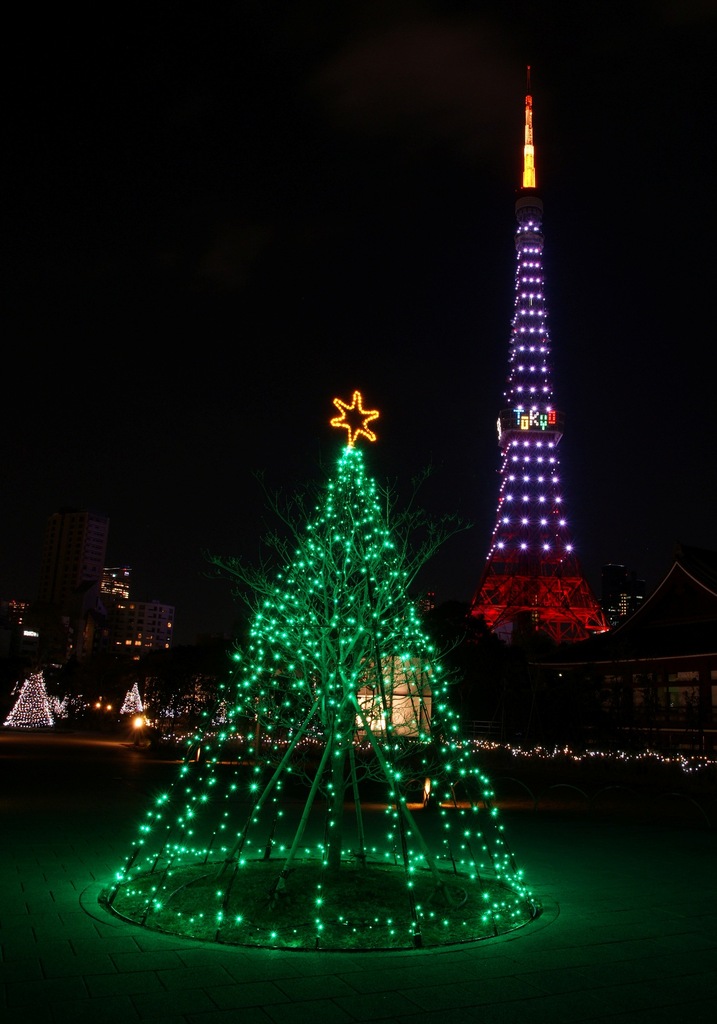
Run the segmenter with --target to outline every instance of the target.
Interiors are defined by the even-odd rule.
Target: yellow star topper
[[[378,418],[379,414],[378,410],[364,410],[362,404],[362,396],[360,391],[356,390],[353,393],[351,406],[337,397],[333,399],[333,403],[342,414],[330,420],[331,426],[345,428],[348,433],[348,446],[353,448],[358,437],[362,436],[371,442],[376,441],[376,434],[367,426],[370,422]]]

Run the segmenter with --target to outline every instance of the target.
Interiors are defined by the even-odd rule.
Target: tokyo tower
[[[514,309],[509,346],[509,366],[503,406],[498,417],[498,440],[501,456],[497,519],[484,569],[470,607],[470,616],[483,619],[488,628],[508,643],[540,631],[557,643],[576,642],[610,627],[582,572],[572,542],[563,493],[557,449],[564,427],[564,415],[553,402],[551,350],[544,290],[542,217],[544,208],[536,188],[530,72],[528,68],[522,186],[515,204],[517,260]]]

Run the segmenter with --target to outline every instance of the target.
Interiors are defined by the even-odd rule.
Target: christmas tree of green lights
[[[295,550],[275,539],[284,567],[273,576],[245,569],[239,560],[215,562],[254,592],[254,611],[245,648],[236,653],[232,678],[220,688],[219,701],[228,709],[217,732],[216,716],[207,713],[207,727],[191,738],[176,783],[148,813],[133,851],[103,899],[113,912],[145,926],[225,943],[307,949],[416,948],[494,936],[526,924],[539,912],[508,845],[489,782],[474,761],[474,749],[461,738],[458,721],[449,704],[449,683],[407,591],[418,568],[445,534],[431,533],[416,557],[410,555],[404,528],[417,520],[399,513],[367,472],[357,438],[376,439],[370,425],[379,412],[363,409],[361,392],[354,392],[351,404],[334,399],[339,414],[330,423],[348,431],[348,441],[310,516],[292,534]]]

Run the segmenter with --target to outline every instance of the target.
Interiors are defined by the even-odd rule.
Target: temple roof
[[[668,571],[639,608],[612,631],[562,647],[563,656],[550,656],[541,662],[556,667],[642,659],[691,658],[707,655],[717,656],[717,551],[677,544]]]

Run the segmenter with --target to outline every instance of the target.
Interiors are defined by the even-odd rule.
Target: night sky
[[[364,448],[370,473],[407,496],[413,477],[433,467],[418,502],[434,516],[455,513],[473,527],[449,540],[420,580],[441,601],[471,600],[488,550],[500,482],[496,422],[506,380],[515,265],[514,204],[521,171],[526,64],[531,64],[538,187],[544,202],[545,265],[556,404],[567,416],[560,454],[568,514],[585,574],[599,597],[601,565],[623,562],[653,587],[667,571],[677,542],[717,549],[716,396],[714,374],[714,60],[717,8],[706,0],[591,5],[433,2],[247,2],[227,13],[201,9],[182,22],[151,13],[135,25],[118,10],[95,25],[68,16],[25,26],[12,41],[5,104],[6,317],[0,461],[0,598],[35,598],[45,522],[61,506],[98,509],[111,519],[107,563],[133,567],[133,597],[176,606],[175,645],[230,629],[238,610],[227,582],[213,579],[204,551],[257,563],[274,520],[256,475],[288,498],[332,474],[346,434],[329,426],[334,398],[362,390],[367,407],[378,408],[377,443]]]

